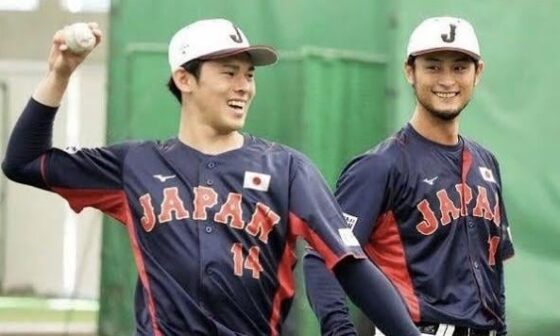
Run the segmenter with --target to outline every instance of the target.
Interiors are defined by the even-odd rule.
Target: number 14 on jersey
[[[234,274],[239,277],[243,276],[244,269],[251,271],[251,274],[254,279],[260,279],[260,274],[263,270],[259,259],[260,253],[260,249],[258,246],[254,246],[250,247],[248,251],[246,256],[244,255],[243,246],[241,243],[234,243],[232,246],[231,251],[233,255],[233,266]]]

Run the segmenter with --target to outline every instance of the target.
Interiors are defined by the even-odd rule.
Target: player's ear
[[[414,85],[414,67],[413,63],[412,65],[405,61],[403,69],[407,81],[410,85]]]
[[[475,86],[478,85],[479,82],[484,68],[484,63],[481,59],[476,66],[475,77]]]
[[[178,89],[182,92],[188,92],[186,93],[192,92],[194,85],[196,82],[196,78],[191,74],[184,69],[180,68],[174,72],[172,76],[174,82]]]

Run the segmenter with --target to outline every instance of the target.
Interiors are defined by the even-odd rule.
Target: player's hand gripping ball
[[[80,23],[75,23],[71,25],[64,28],[63,34],[65,43],[71,52],[77,55],[90,51],[94,48],[96,41],[95,36],[87,24],[82,22]]]

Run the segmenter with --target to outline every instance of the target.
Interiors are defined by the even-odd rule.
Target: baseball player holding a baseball
[[[409,40],[404,68],[407,80],[416,95],[416,107],[409,123],[378,146],[350,162],[339,177],[335,194],[349,225],[368,256],[383,272],[397,289],[407,306],[409,314],[423,335],[452,336],[469,336],[506,335],[503,261],[514,254],[502,193],[502,186],[498,163],[493,154],[475,142],[459,135],[459,115],[469,102],[483,70],[483,64],[475,31],[468,21],[451,17],[434,17],[423,21],[413,32]],[[351,334],[352,325],[344,301],[344,294],[332,276],[326,270],[321,256],[312,252],[305,256],[304,265],[309,300],[320,321],[324,335],[338,335],[344,332]],[[368,287],[362,286],[365,294]]]
[[[239,27],[224,19],[210,19],[195,22],[179,30],[170,41],[168,52],[171,75],[169,87],[181,104],[178,136],[169,140],[122,143],[99,148],[83,149],[69,153],[51,146],[53,121],[71,75],[92,49],[85,43],[64,41],[65,36],[88,37],[84,32],[67,34],[62,31],[55,33],[49,59],[49,71],[31,98],[14,127],[2,167],[6,175],[13,180],[56,193],[66,199],[73,210],[79,212],[85,207],[94,207],[122,223],[129,235],[139,276],[135,302],[136,335],[279,335],[294,295],[293,270],[296,259],[294,253],[296,238],[302,237],[315,248],[355,303],[375,322],[386,327],[384,331],[392,335],[419,336],[397,292],[384,275],[365,257],[357,240],[346,225],[341,211],[320,174],[305,156],[287,147],[240,132],[255,92],[254,67],[272,64],[278,59],[274,49],[264,46],[251,46]],[[102,33],[94,23],[89,25],[96,38],[92,46],[100,42]],[[369,289],[369,295],[361,295],[364,287]]]

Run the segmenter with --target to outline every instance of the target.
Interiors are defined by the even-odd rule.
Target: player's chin
[[[224,128],[228,130],[230,132],[240,131],[245,125],[245,117],[241,118],[240,118],[229,120],[228,121]]]
[[[446,121],[451,121],[458,117],[461,113],[461,109],[434,109],[431,111],[433,115],[435,115],[438,119]]]
[[[439,111],[442,114],[454,115],[458,115],[464,108],[466,104],[462,101],[454,101],[452,102],[434,102],[433,106],[435,111]]]

